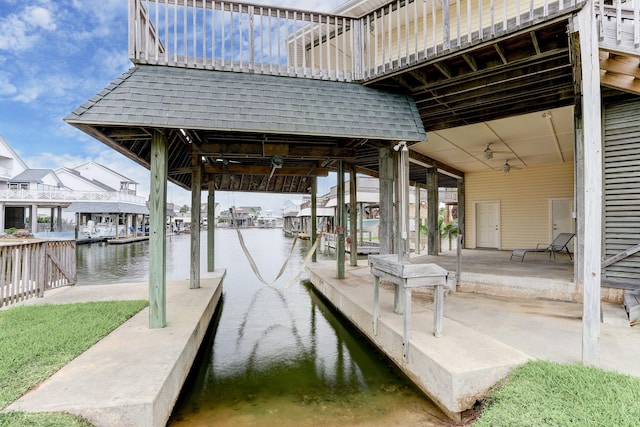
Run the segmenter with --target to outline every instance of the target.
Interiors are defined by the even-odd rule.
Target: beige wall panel
[[[508,175],[500,171],[496,171],[465,174],[466,202],[466,244],[468,248],[476,248],[475,203],[485,201],[500,201],[501,249],[506,250],[517,248],[534,248],[537,243],[548,242],[550,234],[550,199],[563,198],[574,198],[574,170],[572,162],[538,167],[529,167],[521,169],[513,169]]]

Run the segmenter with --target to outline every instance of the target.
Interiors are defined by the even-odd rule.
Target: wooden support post
[[[393,151],[389,148],[379,148],[379,201],[380,205],[379,220],[379,236],[380,254],[389,254],[394,253],[393,225],[394,219],[394,199],[393,176],[394,165],[393,164]]]
[[[61,232],[62,230],[63,232],[62,227],[63,222],[62,219],[62,208],[63,207],[59,206],[57,208],[57,215],[56,219],[57,223],[57,231]]]
[[[357,266],[357,247],[358,243],[357,234],[357,193],[356,170],[355,164],[351,164],[349,169],[350,175],[350,199],[349,203],[350,243],[350,266]]]
[[[190,234],[191,242],[190,284],[190,289],[196,289],[200,287],[200,246],[201,202],[202,180],[202,164],[201,155],[197,152],[192,152],[192,169],[191,197],[191,225],[192,229]]]
[[[410,219],[409,209],[410,205],[409,200],[409,154],[405,144],[398,150],[398,177],[397,181],[398,207],[398,224],[397,228],[398,254],[398,260],[401,262],[408,262],[410,251],[410,230],[409,217]]]
[[[395,211],[397,220],[395,229],[396,235],[395,239],[398,258],[398,262],[409,262],[409,159],[408,150],[405,145],[394,153],[396,161],[394,169],[396,196],[396,207]],[[401,286],[396,286],[394,294],[394,313],[402,314],[407,310],[406,299],[406,289]],[[394,149],[400,145],[399,143]]]
[[[37,233],[37,223],[38,225],[37,219],[37,215],[38,207],[35,203],[31,205],[30,216],[30,225],[31,233],[33,234]]]
[[[215,194],[215,183],[211,180],[208,185],[208,194],[207,217],[207,271],[212,273],[215,269]]]
[[[166,223],[165,219],[166,211],[168,168],[168,147],[166,136],[159,131],[155,131],[152,137],[150,159],[151,180],[150,185],[150,222],[149,259],[149,328],[162,328],[166,326]]]
[[[420,212],[421,204],[420,206],[421,195],[421,191],[420,184],[416,184],[415,189],[415,216],[414,220],[415,226],[415,254],[418,255],[420,254],[421,235],[420,230]]]
[[[313,176],[311,179],[311,236],[311,244],[313,248],[317,239],[317,181],[317,177]],[[317,260],[317,250],[312,255],[311,261],[315,263]]]
[[[345,274],[345,217],[344,213],[345,209],[345,194],[344,171],[344,164],[342,160],[338,160],[337,183],[337,195],[336,218],[336,245],[337,279],[345,279]]]
[[[358,217],[359,223],[358,227],[359,235],[359,240],[360,244],[364,245],[364,204],[362,203],[358,203]]]
[[[1,202],[0,203],[0,232],[4,232],[5,228],[5,204]]]
[[[588,250],[583,252],[582,276],[584,297],[583,306],[583,323],[582,362],[586,365],[598,365],[600,358],[600,302],[602,247],[602,165],[603,159],[602,124],[598,40],[593,6],[593,2],[589,2],[574,15],[572,32],[578,32],[579,42],[572,46],[578,50],[580,60],[574,63],[574,79],[579,79],[582,138],[576,143],[583,146],[584,159],[581,175],[583,179],[578,184],[578,197],[582,199],[583,210],[577,214],[583,218],[584,235],[577,238]]]
[[[436,168],[432,167],[427,169],[427,203],[428,215],[427,219],[428,227],[428,234],[427,251],[428,255],[438,255],[440,250],[439,246],[438,209],[439,211],[438,188],[438,173]]]
[[[49,231],[52,232],[54,231],[55,208],[51,206],[50,211],[50,216]]]
[[[465,224],[465,183],[463,178],[459,178],[457,182],[458,197],[457,198],[457,209],[458,229],[457,244],[456,283],[457,286],[460,282],[462,257],[462,249],[464,245],[465,235],[464,236]]]

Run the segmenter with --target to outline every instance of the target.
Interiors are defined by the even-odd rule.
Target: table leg
[[[404,301],[404,325],[403,338],[403,353],[404,361],[408,363],[409,353],[409,344],[411,332],[411,288],[404,288],[404,292],[405,296]]]
[[[434,321],[433,319],[434,327],[434,337],[441,337],[442,335],[443,320],[444,292],[444,286],[441,284],[435,286],[434,291]]]
[[[379,277],[374,276],[374,296],[373,319],[373,332],[374,336],[377,336],[378,328],[379,306]]]

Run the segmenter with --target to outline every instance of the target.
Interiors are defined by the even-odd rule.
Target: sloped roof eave
[[[240,73],[158,66],[137,66],[128,71],[102,91],[69,114],[64,120],[75,126],[125,126],[243,132],[387,140],[426,141],[426,134],[415,103],[411,96],[387,92],[352,83]]]

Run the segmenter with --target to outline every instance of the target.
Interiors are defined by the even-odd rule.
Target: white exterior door
[[[476,204],[476,247],[481,248],[499,248],[500,237],[499,222],[499,202],[480,202]]]
[[[561,233],[574,233],[573,206],[573,199],[551,199],[550,202],[551,216],[550,214],[551,222],[550,226],[551,232],[551,242]],[[573,240],[570,246],[570,250],[572,250]]]

